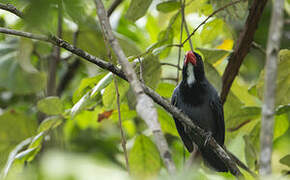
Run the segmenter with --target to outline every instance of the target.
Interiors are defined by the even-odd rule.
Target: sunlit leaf
[[[215,19],[205,24],[200,35],[201,37],[202,42],[205,44],[212,42],[216,38],[222,33],[224,24],[223,20],[219,19]]]
[[[4,112],[0,117],[0,149],[0,166],[1,166],[6,162],[9,152],[19,143],[25,139],[29,137],[33,136],[37,128],[36,119],[29,116],[25,113],[18,110],[11,109],[11,110]]]
[[[165,1],[160,3],[156,6],[157,10],[163,12],[163,13],[167,13],[178,9],[180,8],[180,1],[174,0],[168,0],[170,1]]]
[[[290,111],[290,104],[286,104],[288,105],[281,105],[277,107],[275,111],[277,111],[275,113],[276,115],[280,115],[286,113]]]
[[[54,96],[49,96],[51,97],[47,97],[37,102],[37,108],[42,112],[48,115],[55,115],[60,114],[62,113],[64,109],[63,110],[63,105],[61,101],[58,97]]]
[[[114,82],[111,82],[105,89],[105,90],[102,96],[103,103],[105,108],[110,109],[115,109],[117,106],[117,98],[115,89],[115,85]],[[120,101],[122,101],[125,96],[125,95],[129,88],[129,84],[125,81],[119,78],[117,78],[118,88],[120,96]]]
[[[284,134],[285,134],[289,127],[289,121],[288,116],[287,114],[284,114],[280,115],[276,115],[275,118],[274,129],[274,133],[273,138],[274,140],[278,138]]]
[[[75,103],[81,99],[87,92],[92,90],[93,87],[93,93],[91,94],[97,95],[94,93],[98,92],[94,89],[99,86],[98,85],[98,84],[102,84],[102,78],[104,78],[105,74],[104,75],[103,73],[93,77],[87,78],[82,79],[80,84],[78,88],[74,93],[73,98],[73,103]],[[100,90],[103,88],[98,89]],[[94,92],[95,91],[97,92]]]
[[[34,41],[22,38],[21,37],[20,42],[18,54],[18,58],[17,58],[21,67],[26,71],[30,73],[35,73],[39,71],[31,64],[31,56],[33,49],[33,42]]]
[[[215,63],[222,58],[227,55],[231,53],[231,51],[219,49],[215,49],[199,48],[195,48],[202,53],[204,60],[205,61],[206,61],[211,64],[214,64]]]
[[[257,158],[258,154],[256,153],[258,153],[255,148],[252,144],[248,135],[246,135],[242,138],[244,138],[245,144],[245,156],[247,164],[249,167],[250,168],[255,168],[255,167],[257,164]]]
[[[96,94],[100,92],[100,91],[106,87],[111,83],[113,79],[113,74],[111,73],[109,73],[101,79],[96,86],[94,86],[90,95],[92,97],[96,96]]]
[[[62,121],[61,117],[57,116],[51,116],[53,117],[49,117],[42,121],[38,128],[38,132],[49,131],[47,130],[53,129],[60,125],[62,122]]]
[[[143,135],[139,135],[135,140],[134,147],[130,150],[129,155],[129,159],[130,169],[133,175],[135,176],[142,177],[146,177],[156,175],[159,171],[161,167],[161,161],[159,153],[154,143],[147,137]]]
[[[3,169],[2,173],[0,177],[3,178],[5,178],[7,175],[12,165],[15,160],[16,156],[18,153],[20,151],[32,141],[32,138],[28,138],[24,140],[17,145],[10,153],[7,161]]]
[[[170,98],[171,97],[173,92],[175,88],[175,85],[168,83],[161,82],[163,83],[159,83],[157,88],[156,91],[158,94],[166,98]]]
[[[146,14],[147,10],[149,7],[152,1],[153,0],[131,0],[130,6],[129,7],[125,16],[126,16],[126,18],[132,21],[135,21],[142,17]]]
[[[222,81],[221,77],[218,72],[212,65],[205,61],[204,63],[204,67],[206,76],[210,82],[215,87],[218,92],[220,92],[222,87]]]
[[[280,105],[285,105],[289,104],[290,100],[290,92],[289,94],[290,88],[290,72],[288,67],[290,67],[290,50],[281,50],[279,53],[279,60],[277,72],[276,89],[276,94],[275,105],[276,107]],[[263,70],[260,75],[259,82],[258,80],[257,87],[258,95],[260,98],[261,99],[263,98],[264,80],[264,76],[265,74]]]
[[[18,41],[14,39],[14,40],[5,43],[5,42],[0,44],[0,87],[2,87],[14,93],[19,94],[29,94],[37,92],[43,90],[46,85],[46,74],[43,72],[35,72],[33,73],[24,71],[17,60],[17,43]]]
[[[161,126],[161,128],[164,133],[167,133],[175,136],[179,136],[173,119],[171,115],[166,112],[165,110],[160,107],[159,106],[157,110],[158,114],[158,118]]]
[[[285,165],[289,167],[290,167],[290,154],[289,154],[285,156],[279,160],[280,163]]]

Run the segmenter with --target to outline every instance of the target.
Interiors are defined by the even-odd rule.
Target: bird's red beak
[[[188,51],[186,54],[185,58],[185,62],[183,63],[188,64],[189,62],[192,63],[195,67],[196,65],[196,58],[195,54],[191,51]]]

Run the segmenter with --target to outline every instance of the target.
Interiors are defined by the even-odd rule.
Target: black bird
[[[182,71],[182,75],[183,77],[180,83],[175,89],[172,96],[171,103],[191,118],[194,123],[208,132],[213,136],[219,145],[223,146],[224,142],[225,133],[225,129],[223,107],[221,103],[220,99],[216,90],[210,83],[207,79],[205,75],[203,62],[201,56],[194,52],[190,51],[186,53],[186,54]],[[205,162],[205,164],[217,171],[222,172],[227,172],[228,170],[226,166],[219,157],[215,155],[213,151],[209,149],[205,149],[204,146],[199,146],[199,150]],[[193,132],[190,132],[189,128],[184,127],[181,122],[174,118],[176,126],[180,136],[188,151],[192,153],[194,145],[193,142],[200,142],[200,140],[195,138],[192,136]]]

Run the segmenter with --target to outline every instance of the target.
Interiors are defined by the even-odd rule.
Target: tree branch
[[[249,14],[246,21],[245,26],[245,27],[241,33],[239,38],[236,44],[234,51],[231,55],[228,61],[229,61],[222,77],[223,85],[222,84],[221,99],[222,103],[224,104],[225,102],[231,86],[235,78],[238,73],[240,67],[251,46],[254,36],[254,34],[257,28],[259,20],[262,14],[264,8],[267,2],[267,0],[254,0],[252,3]]]
[[[111,5],[108,10],[107,12],[108,16],[109,17],[110,17],[114,10],[121,4],[123,0],[115,0]]]
[[[140,82],[138,79],[136,74],[120,46],[117,40],[114,36],[105,10],[103,4],[101,0],[94,0],[97,8],[97,12],[105,39],[108,41],[117,57],[118,61],[121,65],[124,72],[126,76],[135,95],[137,101],[136,110],[140,116],[146,123],[153,133],[154,136],[157,143],[156,144],[160,152],[162,158],[169,172],[169,173],[173,174],[176,170],[175,165],[171,157],[170,151],[168,145],[164,136],[161,130],[161,127],[159,123],[158,118],[157,112],[154,106],[153,102],[144,92]]]
[[[10,12],[21,18],[23,18],[23,13],[16,8],[16,7],[11,4],[7,3],[7,4],[0,3],[0,9],[2,9]]]
[[[278,55],[279,50],[280,46],[280,41],[282,36],[283,22],[283,14],[284,0],[274,0],[273,3],[271,21],[268,36],[267,48],[266,53],[265,81],[264,90],[264,103],[262,107],[262,116],[260,136],[260,143],[261,147],[260,158],[260,167],[259,171],[262,176],[270,175],[272,170],[271,167],[272,150],[274,121],[275,107],[276,83]]]

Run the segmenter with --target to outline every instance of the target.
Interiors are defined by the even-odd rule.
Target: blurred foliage
[[[9,179],[42,179],[46,180],[59,179],[129,179],[126,168],[119,127],[115,87],[112,74],[82,60],[70,77],[68,84],[59,96],[46,97],[46,84],[53,48],[51,44],[0,34],[0,143],[0,176]],[[133,63],[137,75],[143,79],[144,83],[169,100],[176,85],[177,73],[176,67],[162,65],[162,63],[178,64],[178,47],[171,44],[179,44],[182,29],[182,41],[187,37],[185,28],[181,29],[180,0],[164,0],[160,1],[144,0],[124,0],[110,17],[114,32],[129,60]],[[127,82],[115,76],[119,88],[121,107],[121,114],[127,145],[131,175],[138,179],[234,179],[230,173],[216,173],[204,168],[194,167],[189,171],[184,171],[184,161],[190,155],[184,148],[176,129],[172,116],[156,104],[159,122],[169,144],[178,172],[175,176],[169,176],[161,159],[151,132],[143,121],[138,116],[134,108],[136,100]],[[96,15],[95,3],[91,0],[0,0],[1,3],[11,3],[24,13],[25,19],[20,19],[5,11],[0,12],[0,26],[42,34],[57,34],[58,13],[62,14],[63,39],[71,43],[74,41],[74,33],[78,31],[76,46],[99,58],[117,64],[116,57],[112,53],[112,60],[108,57],[108,53]],[[256,171],[259,165],[259,138],[264,79],[264,70],[265,54],[260,50],[251,48],[232,87],[224,107],[226,130],[226,146],[252,169]],[[203,58],[207,77],[220,93],[222,82],[221,77],[238,36],[243,27],[248,11],[250,1],[243,1],[220,12],[213,17],[192,36],[193,47]],[[283,173],[289,173],[290,107],[290,76],[289,72],[290,62],[289,24],[285,23],[279,59],[277,82],[275,123],[273,145],[273,178],[279,177]],[[189,31],[193,31],[210,13],[230,2],[230,0],[186,0],[185,13]],[[262,48],[266,47],[272,3],[267,4],[254,39]],[[61,49],[61,57],[68,60],[58,62],[56,81],[58,86],[77,57]],[[285,20],[290,18],[290,1],[286,0],[285,5]],[[187,41],[181,51],[181,62],[185,51],[191,50]],[[113,0],[104,1],[105,7],[109,8]],[[246,172],[246,179],[252,179]]]

